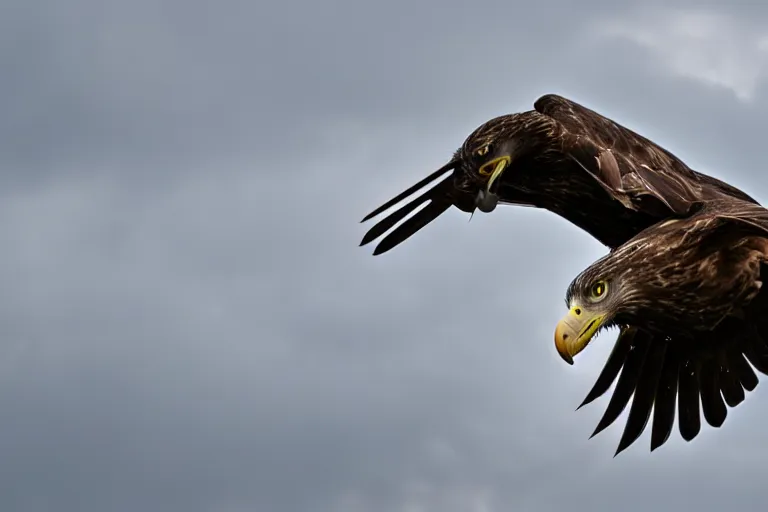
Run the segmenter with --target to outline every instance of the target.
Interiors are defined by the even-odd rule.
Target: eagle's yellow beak
[[[500,177],[511,161],[511,156],[501,156],[490,161],[483,165],[480,170],[480,174],[485,175],[491,175],[486,186],[486,190],[490,191],[491,187],[496,180]]]
[[[569,311],[558,323],[555,330],[555,347],[562,358],[569,364],[573,364],[573,357],[584,349],[601,326],[605,318],[605,314],[592,313],[588,310],[580,306],[572,306]]]

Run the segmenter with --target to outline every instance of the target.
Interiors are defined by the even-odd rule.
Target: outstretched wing
[[[709,188],[744,201],[758,203],[754,199],[739,189],[720,180],[689,168],[680,158],[647,138],[596,112],[561,96],[553,94],[541,96],[534,104],[535,109],[557,121],[570,133],[577,136],[584,134],[596,146],[609,149],[623,156],[624,160],[619,167],[622,175],[638,174],[637,181],[655,182],[660,181],[674,191],[691,190],[694,194],[702,188]]]
[[[563,137],[563,149],[608,192],[610,196],[632,210],[649,213],[659,217],[687,215],[694,204],[724,196],[734,197],[748,202],[757,203],[754,199],[738,189],[717,179],[692,170],[678,157],[645,137],[594,111],[558,95],[550,94],[538,99],[535,104],[536,110],[558,122],[569,135]]]
[[[669,439],[677,414],[680,436],[690,442],[700,433],[702,413],[706,423],[715,428],[721,427],[727,416],[728,407],[732,408],[744,401],[746,393],[755,389],[760,380],[752,367],[762,374],[768,375],[768,321],[745,322],[730,317],[714,331],[700,336],[692,341],[661,338],[633,327],[623,329],[600,375],[580,407],[590,403],[606,393],[618,377],[615,388],[603,415],[592,435],[596,435],[615,422],[632,399],[630,408],[616,454],[633,444],[645,430],[652,415],[651,438],[651,451],[661,446]],[[755,300],[763,308],[768,308],[767,294],[763,290]],[[764,267],[763,272],[768,280],[768,267]]]

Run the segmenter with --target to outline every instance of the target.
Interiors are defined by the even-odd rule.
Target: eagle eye
[[[602,299],[607,291],[607,282],[603,280],[599,280],[592,285],[590,291],[591,298],[594,300],[598,300]]]
[[[490,144],[485,144],[485,145],[481,147],[475,151],[476,156],[482,157],[488,154],[490,150]]]

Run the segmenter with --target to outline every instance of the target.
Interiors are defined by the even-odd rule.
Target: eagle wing
[[[534,110],[508,116],[508,123],[517,123],[517,136],[522,140],[535,140],[533,154],[526,155],[525,162],[528,168],[511,170],[500,177],[499,203],[539,207],[536,197],[545,193],[559,195],[575,192],[556,188],[545,189],[535,181],[563,168],[572,173],[589,175],[607,194],[606,201],[619,201],[627,211],[643,214],[640,229],[666,217],[686,215],[694,203],[724,194],[755,202],[752,198],[737,189],[718,180],[693,171],[677,157],[646,138],[591,110],[561,96],[551,94],[540,97],[534,104]],[[364,217],[365,222],[381,214],[446,174],[440,182],[380,220],[365,233],[360,245],[366,245],[390,231],[375,248],[374,255],[384,253],[400,244],[453,206],[467,212],[474,212],[476,192],[460,189],[455,184],[457,176],[462,172],[462,152],[458,151],[446,165],[394,197]],[[609,215],[605,203],[592,201],[591,210],[586,215]],[[515,181],[521,174],[529,174],[534,180],[528,179],[523,187]],[[562,216],[585,216],[583,212],[558,212]],[[626,238],[623,233],[618,238],[620,244]],[[483,132],[483,125],[474,134]]]
[[[731,196],[752,203],[758,202],[742,191],[717,179],[692,170],[677,156],[647,138],[596,112],[559,95],[550,94],[541,97],[533,104],[536,110],[558,122],[565,131],[561,150],[577,161],[578,165],[596,179],[612,198],[620,202],[630,209],[660,216],[684,216],[690,214],[690,207],[700,202],[724,196]],[[667,211],[657,209],[660,203]]]

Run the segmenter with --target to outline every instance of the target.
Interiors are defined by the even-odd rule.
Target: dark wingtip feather
[[[584,406],[592,402],[606,392],[614,382],[622,367],[631,348],[631,342],[637,330],[635,328],[622,330],[604,366],[590,391],[582,402],[576,409],[577,411]]]
[[[644,431],[650,418],[660,379],[667,347],[667,343],[656,343],[651,346],[645,358],[639,373],[632,403],[622,436],[619,443],[618,452],[622,451],[634,443]]]
[[[729,366],[737,377],[742,387],[747,391],[752,391],[757,387],[759,380],[753,369],[746,360],[743,354],[739,351],[729,354]]]
[[[601,432],[611,424],[615,419],[610,417],[609,413],[609,409],[607,409],[596,427],[592,433],[588,438],[591,439]],[[626,405],[626,403],[622,404],[620,413]],[[609,402],[609,408],[611,405]]]
[[[642,367],[648,351],[652,337],[645,332],[638,332],[634,337],[635,345],[635,349],[629,352],[610,401],[603,415],[591,437],[593,437],[613,423],[623,411],[631,398],[637,384],[640,373]]]
[[[690,442],[699,434],[701,426],[699,402],[699,383],[698,376],[699,372],[695,361],[688,360],[681,364],[679,375],[678,388],[678,415],[679,419],[678,424],[681,437],[686,441]]]
[[[373,253],[374,256],[389,251],[407,239],[416,232],[442,214],[453,204],[448,201],[433,200],[425,207],[407,220],[388,235],[377,245]]]
[[[700,377],[700,391],[703,415],[708,424],[715,428],[721,427],[727,416],[727,409],[720,391],[719,378],[719,369],[713,359],[707,359],[702,362]]]
[[[752,331],[745,340],[744,351],[746,358],[756,370],[763,374],[768,374],[768,347],[757,331]]]
[[[650,452],[652,452],[667,442],[671,434],[674,425],[679,365],[679,355],[668,345],[663,368],[659,380],[654,405],[654,414],[652,427]]]
[[[424,208],[416,213],[384,239],[375,250],[374,255],[383,253],[404,241],[420,229],[446,211],[453,203],[451,199],[451,191],[453,184],[451,177],[448,177],[419,196],[382,219],[369,229],[362,239],[360,246],[366,245],[385,233],[409,214],[425,203],[430,201]]]
[[[402,192],[377,208],[363,218],[360,222],[363,223],[381,213],[428,184],[447,172],[454,169],[460,160],[453,159],[447,163],[436,171],[426,177]]]
[[[726,364],[720,365],[719,372],[719,377],[720,389],[727,405],[732,408],[734,408],[745,400],[745,392],[739,381],[738,377],[735,372],[730,369]]]
[[[370,228],[365,234],[361,242],[361,246],[365,245],[378,238],[413,211],[420,206],[431,199],[433,200],[439,197],[440,193],[446,186],[450,186],[449,180],[445,180],[382,219]]]

